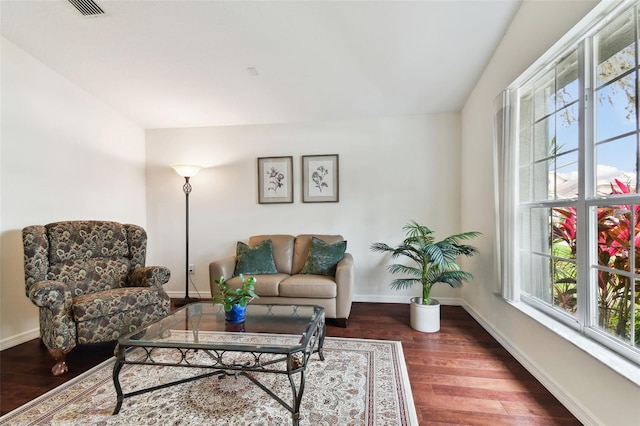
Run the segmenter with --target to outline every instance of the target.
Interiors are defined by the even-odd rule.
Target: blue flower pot
[[[233,324],[241,323],[245,321],[246,306],[242,306],[238,304],[232,306],[231,311],[226,311],[225,314],[226,322]]]

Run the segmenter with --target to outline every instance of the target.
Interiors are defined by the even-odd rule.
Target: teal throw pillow
[[[246,275],[255,274],[275,274],[278,272],[276,268],[273,256],[273,251],[271,238],[260,242],[253,247],[241,242],[237,243],[236,257],[237,258],[234,276],[242,274]]]
[[[316,237],[312,237],[310,250],[306,261],[300,273],[305,274],[335,276],[336,268],[337,264],[344,256],[346,250],[347,242],[342,241],[330,244]]]

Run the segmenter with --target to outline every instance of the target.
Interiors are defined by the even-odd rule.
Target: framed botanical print
[[[260,157],[257,159],[258,173],[258,201],[260,204],[283,203],[293,203],[293,156],[282,156],[280,157]]]
[[[303,197],[302,201],[306,203],[321,202],[339,202],[339,158],[338,154],[332,154],[330,155],[310,155],[302,156],[302,183],[303,189],[302,193]]]

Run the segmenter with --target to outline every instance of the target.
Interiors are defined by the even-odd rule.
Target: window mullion
[[[636,340],[636,318],[635,311],[637,307],[635,302],[636,298],[635,294],[637,273],[636,256],[636,236],[637,212],[634,204],[630,203],[631,217],[631,229],[634,229],[630,234],[630,270],[631,274],[630,283],[630,322],[629,326],[630,330],[630,344],[634,347]],[[636,127],[638,129],[640,121],[640,109],[638,97],[640,90],[640,61],[637,44],[634,48],[636,70],[635,79],[636,86],[635,99]],[[640,38],[638,27],[640,24],[638,21],[638,7],[636,4],[634,14],[634,39],[636,44]],[[636,191],[640,191],[638,184],[639,173],[636,173]],[[638,155],[636,150],[636,170],[638,170]],[[638,135],[636,135],[636,149],[638,149]]]
[[[592,49],[591,38],[586,38],[578,47],[579,97],[580,110],[579,123],[579,154],[578,179],[579,195],[576,208],[577,214],[577,248],[576,253],[577,261],[576,276],[578,300],[577,319],[582,328],[590,324],[591,310],[590,300],[594,298],[589,283],[593,281],[592,272],[590,267],[596,254],[596,248],[590,243],[593,239],[597,232],[597,227],[593,223],[591,209],[586,201],[587,198],[592,198],[595,193],[596,184],[593,169],[595,163],[594,142],[594,101],[595,97],[593,81]]]

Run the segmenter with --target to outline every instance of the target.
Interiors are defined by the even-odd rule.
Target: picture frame
[[[293,189],[294,185],[293,176],[293,156],[279,156],[277,157],[261,157],[257,158],[258,179],[258,200],[259,204],[293,203]]]
[[[306,155],[302,156],[302,201],[305,203],[330,202],[339,202],[339,154],[328,154],[326,155]]]

